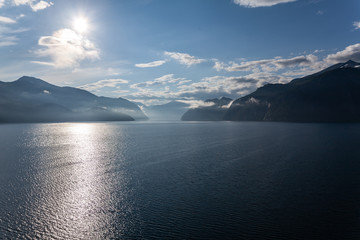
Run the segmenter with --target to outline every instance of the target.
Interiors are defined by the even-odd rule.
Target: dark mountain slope
[[[305,122],[360,122],[360,69],[360,64],[350,61],[349,62],[335,65],[318,73],[302,78],[296,79],[287,84],[269,84],[256,90],[255,92],[234,101],[224,117],[225,120],[246,121],[282,121]]]

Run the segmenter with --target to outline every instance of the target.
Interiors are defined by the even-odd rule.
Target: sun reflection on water
[[[38,149],[38,166],[44,166],[33,181],[33,191],[42,193],[37,197],[38,201],[30,209],[29,216],[35,216],[32,228],[37,232],[47,233],[52,236],[62,238],[99,239],[114,237],[111,227],[115,221],[119,221],[118,216],[123,215],[130,211],[131,205],[126,198],[129,191],[127,184],[127,177],[123,169],[117,169],[122,160],[119,156],[119,145],[115,139],[109,140],[108,136],[113,132],[111,126],[99,123],[66,123],[62,124],[46,125],[40,127],[33,147]],[[127,226],[125,221],[121,226],[125,229],[117,229],[117,235],[125,230]],[[35,237],[44,237],[47,235],[35,235]]]

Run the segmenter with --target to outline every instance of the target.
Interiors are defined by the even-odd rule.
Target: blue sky
[[[236,98],[244,95],[267,83],[285,83],[295,78],[310,74],[335,63],[350,60],[360,61],[360,0],[179,0],[75,0],[0,0],[0,76],[2,81],[12,81],[24,75],[37,77],[57,85],[80,87],[101,96],[122,97],[149,105],[164,103],[174,100],[197,104],[206,99],[223,96]]]

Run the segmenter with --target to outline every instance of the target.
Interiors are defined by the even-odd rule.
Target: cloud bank
[[[216,60],[213,67],[218,71],[225,71],[225,73],[233,73],[238,72],[240,76],[227,76],[221,75],[205,77],[196,82],[189,81],[182,78],[175,78],[173,74],[168,74],[150,81],[134,84],[129,87],[137,90],[137,92],[129,93],[126,97],[130,99],[148,104],[156,104],[165,103],[173,100],[200,103],[195,101],[224,96],[235,98],[241,97],[254,91],[258,88],[268,83],[286,83],[295,78],[301,77],[315,73],[333,64],[341,62],[345,62],[351,59],[355,61],[360,61],[360,43],[346,47],[344,50],[325,56],[320,59],[316,54],[322,51],[316,51],[312,54],[302,55],[289,58],[277,57],[252,61],[246,61],[244,60],[239,63],[233,62],[226,63]],[[185,83],[178,84],[183,81]]]

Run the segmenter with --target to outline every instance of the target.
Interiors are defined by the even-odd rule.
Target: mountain
[[[133,120],[148,119],[137,105],[123,98],[115,98],[99,97],[91,93],[81,89],[69,87],[59,87],[48,83],[40,79],[25,76],[13,82],[0,82],[0,122],[52,122],[75,121],[129,121]]]
[[[190,109],[186,112],[184,114],[181,118],[181,120],[186,121],[220,121],[224,119],[224,116],[227,110],[228,105],[232,102],[232,99],[224,97],[221,98],[209,99],[205,101],[205,103],[209,103],[210,106],[206,106],[195,108]]]
[[[353,61],[349,61],[345,63],[340,63],[330,67],[322,71],[305,77],[293,80],[286,84],[268,84],[258,89],[254,92],[248,95],[234,101],[224,116],[224,120],[243,121],[279,121],[302,122],[360,122],[360,64]]]
[[[144,106],[144,108],[143,108],[148,117],[152,120],[180,120],[181,116],[189,109],[189,105],[185,103],[177,101],[172,101],[166,104],[149,106],[150,107]]]

